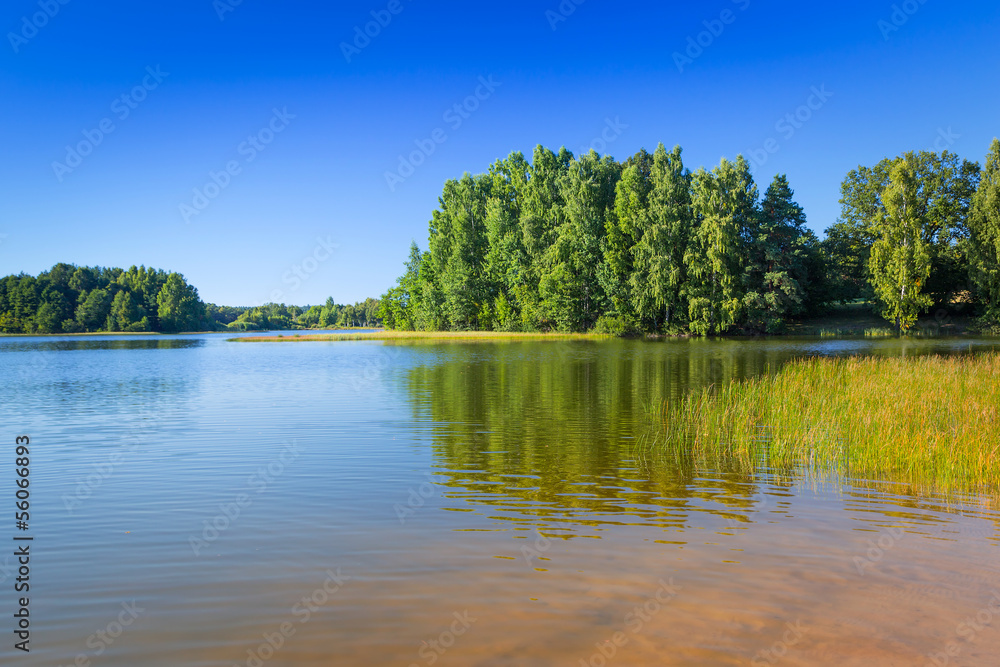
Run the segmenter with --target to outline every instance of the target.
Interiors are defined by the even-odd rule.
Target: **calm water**
[[[647,430],[646,407],[697,386],[775,370],[792,357],[808,355],[966,353],[1000,348],[998,340],[864,341],[829,340],[391,344],[378,343],[240,344],[212,335],[188,337],[0,338],[0,436],[6,444],[0,467],[0,502],[14,503],[14,436],[32,436],[30,531],[15,531],[12,510],[0,536],[9,546],[14,532],[31,535],[31,656],[13,651],[14,548],[0,550],[0,664],[52,665],[427,665],[993,665],[1000,647],[1000,511],[985,498],[930,498],[878,481],[694,468],[658,459],[636,443]]]

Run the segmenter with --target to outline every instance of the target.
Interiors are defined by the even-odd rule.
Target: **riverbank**
[[[559,333],[482,332],[474,331],[452,332],[423,332],[383,330],[372,333],[358,333],[279,336],[251,336],[228,339],[235,342],[303,342],[380,340],[403,341],[435,340],[444,341],[522,340],[605,340],[615,338],[605,334]]]
[[[608,339],[618,337],[612,334],[540,332],[529,333],[482,331],[406,331],[380,330],[373,334],[323,334],[269,335],[265,332],[237,339],[243,342],[291,342],[369,340],[529,340]],[[771,335],[775,337],[789,336],[854,337],[881,338],[899,336],[898,332],[892,324],[872,312],[871,304],[859,302],[830,306],[821,316],[789,322],[784,333]],[[941,310],[920,320],[906,335],[917,337],[960,336],[972,334],[996,335],[996,331],[982,330],[980,323],[959,305],[947,310]],[[628,335],[622,337],[654,339],[694,337],[689,333]]]
[[[699,390],[676,403],[654,409],[656,425],[650,443],[653,452],[705,461],[736,460],[751,468],[763,465],[777,469],[802,465],[820,470],[833,470],[848,478],[875,479],[909,483],[933,491],[1000,493],[1000,446],[995,435],[1000,431],[1000,352],[957,357],[808,359],[792,362],[776,374]]]
[[[899,335],[894,324],[873,313],[872,304],[861,302],[832,305],[822,315],[788,323],[785,331],[786,335],[853,336],[884,337]],[[921,316],[907,335],[924,336],[953,336],[980,333],[977,320],[970,313],[970,307],[960,303],[950,307]]]
[[[252,333],[256,332],[248,332],[224,330],[213,330],[211,331],[171,332],[105,332],[59,333],[0,333],[0,338],[21,338],[80,337],[109,336],[123,336],[136,337],[169,335],[178,336],[186,336],[219,334]],[[344,327],[335,329],[335,331],[358,331],[369,332],[374,330],[381,331],[374,327]],[[292,331],[325,331],[322,329],[301,329]],[[264,334],[269,332],[261,331],[255,333]]]

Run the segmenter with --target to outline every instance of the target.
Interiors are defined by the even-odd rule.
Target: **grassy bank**
[[[972,357],[891,359],[881,358],[815,359],[793,362],[774,375],[695,392],[676,404],[659,406],[654,412],[657,423],[652,445],[661,453],[695,458],[706,462],[735,459],[750,466],[762,463],[777,468],[804,465],[823,470],[834,470],[848,476],[909,483],[931,491],[970,491],[997,494],[1000,484],[1000,353]]]
[[[785,333],[789,335],[843,337],[884,337],[897,336],[898,332],[894,324],[874,314],[870,303],[855,302],[855,303],[831,305],[823,314],[815,317],[788,323]],[[946,309],[937,309],[922,315],[907,334],[911,336],[947,336],[978,333],[977,321],[968,305],[958,303]]]
[[[428,332],[394,331],[385,330],[372,333],[356,333],[280,336],[252,336],[229,339],[240,342],[296,342],[373,340],[406,341],[430,340],[453,341],[511,340],[586,340],[609,339],[613,336],[597,334],[551,333],[475,332]]]

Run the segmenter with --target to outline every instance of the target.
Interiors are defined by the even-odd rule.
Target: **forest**
[[[704,335],[778,333],[793,319],[820,314],[831,304],[864,300],[897,329],[907,331],[929,309],[962,303],[988,321],[1000,317],[1000,141],[994,140],[984,167],[949,153],[912,152],[849,172],[841,186],[841,216],[820,241],[806,226],[806,218],[785,175],[776,176],[761,196],[747,161],[741,156],[709,170],[685,168],[680,147],[668,151],[662,144],[651,154],[643,150],[621,163],[595,152],[576,157],[564,148],[557,153],[537,146],[530,164],[520,152],[495,162],[486,173],[447,181],[431,220],[427,251],[412,243],[404,274],[381,299],[380,313],[386,327],[404,330],[590,331],[619,334],[632,332]]]
[[[254,307],[229,307],[202,303],[196,288],[188,284],[181,274],[133,266],[127,270],[118,268],[84,267],[61,263],[36,276],[9,275],[0,280],[0,334],[46,334],[102,332],[160,332],[167,333],[234,330],[238,331],[319,328],[375,327],[381,324],[377,314],[380,303],[374,299],[352,305],[335,304],[331,297],[322,305],[302,307],[271,304]]]
[[[685,168],[680,147],[641,151],[621,163],[595,152],[576,157],[564,148],[557,153],[537,146],[530,164],[520,152],[495,162],[486,173],[447,181],[430,223],[427,251],[412,243],[404,274],[382,298],[342,306],[330,298],[323,305],[234,307],[205,304],[181,274],[133,266],[127,269],[59,264],[36,276],[11,274],[0,280],[0,333],[175,332],[381,327],[425,331],[461,330],[687,334],[702,335],[779,333],[793,320],[822,314],[831,304],[864,301],[901,332],[930,310],[962,304],[988,324],[1000,321],[1000,140],[994,139],[984,166],[950,153],[912,152],[850,171],[841,185],[841,215],[820,240],[809,228],[786,175],[777,175],[761,196],[748,163],[741,155],[710,170]]]

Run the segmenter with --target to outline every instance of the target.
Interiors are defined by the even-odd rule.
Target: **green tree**
[[[602,247],[604,259],[599,277],[603,289],[609,300],[613,314],[625,321],[630,321],[636,318],[634,303],[632,280],[635,269],[635,248],[645,229],[648,225],[650,192],[652,188],[652,156],[642,149],[637,155],[630,158],[623,166],[621,177],[616,185],[615,200],[615,215],[608,215]]]
[[[320,327],[326,329],[337,326],[340,313],[340,306],[334,302],[333,297],[328,297],[324,305],[321,309],[318,322]]]
[[[161,330],[168,332],[194,331],[201,328],[204,304],[199,299],[197,290],[186,282],[181,274],[175,273],[170,273],[156,297],[157,313]]]
[[[514,288],[511,301],[515,310],[520,313],[521,322],[519,328],[523,330],[536,330],[543,326],[551,326],[552,322],[544,322],[540,294],[540,285],[542,273],[550,263],[550,249],[555,243],[565,215],[565,203],[561,183],[574,156],[563,147],[557,154],[539,145],[534,151],[528,179],[521,202],[519,223],[525,256],[525,260],[519,282]]]
[[[744,298],[748,328],[769,333],[780,331],[788,318],[802,314],[806,307],[810,284],[809,268],[814,265],[813,255],[817,252],[817,241],[814,234],[806,228],[806,218],[802,207],[793,200],[793,194],[785,175],[777,175],[766,192],[747,252],[746,288],[747,294]]]
[[[896,324],[899,329],[905,331],[915,322],[921,310],[925,310],[933,304],[932,298],[922,291],[931,272],[931,259],[925,232],[928,222],[920,200],[920,184],[914,160],[909,155],[894,166],[890,174],[889,182],[883,193],[884,216],[876,228],[877,238],[872,248],[869,267],[874,289],[882,304],[881,315]]]
[[[739,318],[744,295],[742,289],[744,236],[756,213],[757,192],[747,161],[740,155],[735,162],[725,160],[711,173],[701,169],[694,174],[692,188],[692,204],[696,221],[691,243],[685,255],[685,262],[690,279],[685,287],[689,300],[690,330],[699,335],[722,334],[735,324]]]
[[[78,267],[69,279],[69,286],[78,293],[88,292],[96,288],[101,286],[100,279],[100,268]]]
[[[148,331],[148,320],[144,309],[133,293],[127,290],[121,290],[115,296],[112,303],[108,323],[108,330],[125,332]]]
[[[100,331],[106,323],[112,302],[112,298],[108,291],[103,289],[94,289],[88,292],[81,293],[81,302],[76,311],[76,320],[81,328],[85,331],[91,332]]]
[[[491,296],[482,270],[487,246],[485,218],[491,180],[485,176],[472,177],[467,173],[459,180],[449,180],[439,201],[441,207],[433,213],[429,243],[435,268],[434,273],[444,297],[444,314],[449,327],[457,329],[476,328],[481,307]]]
[[[985,165],[977,191],[972,201],[969,222],[971,254],[970,272],[985,314],[994,321],[1000,321],[1000,140],[994,138],[990,151],[986,158]]]
[[[654,154],[650,174],[651,186],[644,215],[637,216],[641,232],[632,234],[637,240],[634,249],[634,269],[629,279],[632,301],[637,317],[653,331],[670,326],[676,314],[685,310],[682,290],[685,280],[684,254],[688,245],[693,225],[691,194],[691,173],[684,168],[679,145],[669,154],[661,143]]]
[[[503,330],[514,330],[520,327],[520,314],[517,307],[516,295],[528,285],[527,265],[528,259],[520,223],[522,212],[522,203],[525,196],[531,168],[521,153],[513,153],[505,159],[495,162],[489,171],[490,185],[485,220],[487,248],[483,268],[485,280],[485,293],[480,320],[489,317],[497,328]]]
[[[386,328],[398,330],[415,330],[415,310],[420,299],[421,289],[420,269],[423,259],[423,254],[415,242],[411,242],[409,257],[405,263],[406,272],[397,280],[397,285],[389,290],[380,300],[377,313],[371,313],[371,319],[380,318]]]
[[[554,323],[560,330],[580,331],[589,329],[605,310],[605,296],[598,279],[602,255],[601,248],[607,217],[613,213],[615,202],[615,190],[620,174],[620,165],[608,156],[603,157],[592,151],[586,155],[572,161],[560,182],[565,209],[563,219],[556,231],[556,239],[543,256],[539,287],[542,318]]]
[[[949,302],[954,294],[967,289],[968,262],[966,244],[968,211],[979,180],[979,164],[960,159],[953,153],[945,151],[940,154],[920,152],[881,161],[872,168],[861,167],[849,173],[842,186],[842,214],[836,225],[827,230],[827,239],[823,245],[831,260],[831,282],[839,300],[872,297],[874,281],[866,270],[870,265],[870,252],[879,235],[876,229],[886,215],[884,193],[889,184],[892,171],[899,162],[905,160],[909,162],[916,178],[916,192],[914,202],[924,222],[921,232],[931,263],[931,273],[922,289],[940,303]]]
[[[73,304],[61,287],[68,290],[68,286],[64,281],[62,285],[52,281],[43,291],[35,320],[39,333],[62,333],[62,322],[73,317],[74,311]]]

